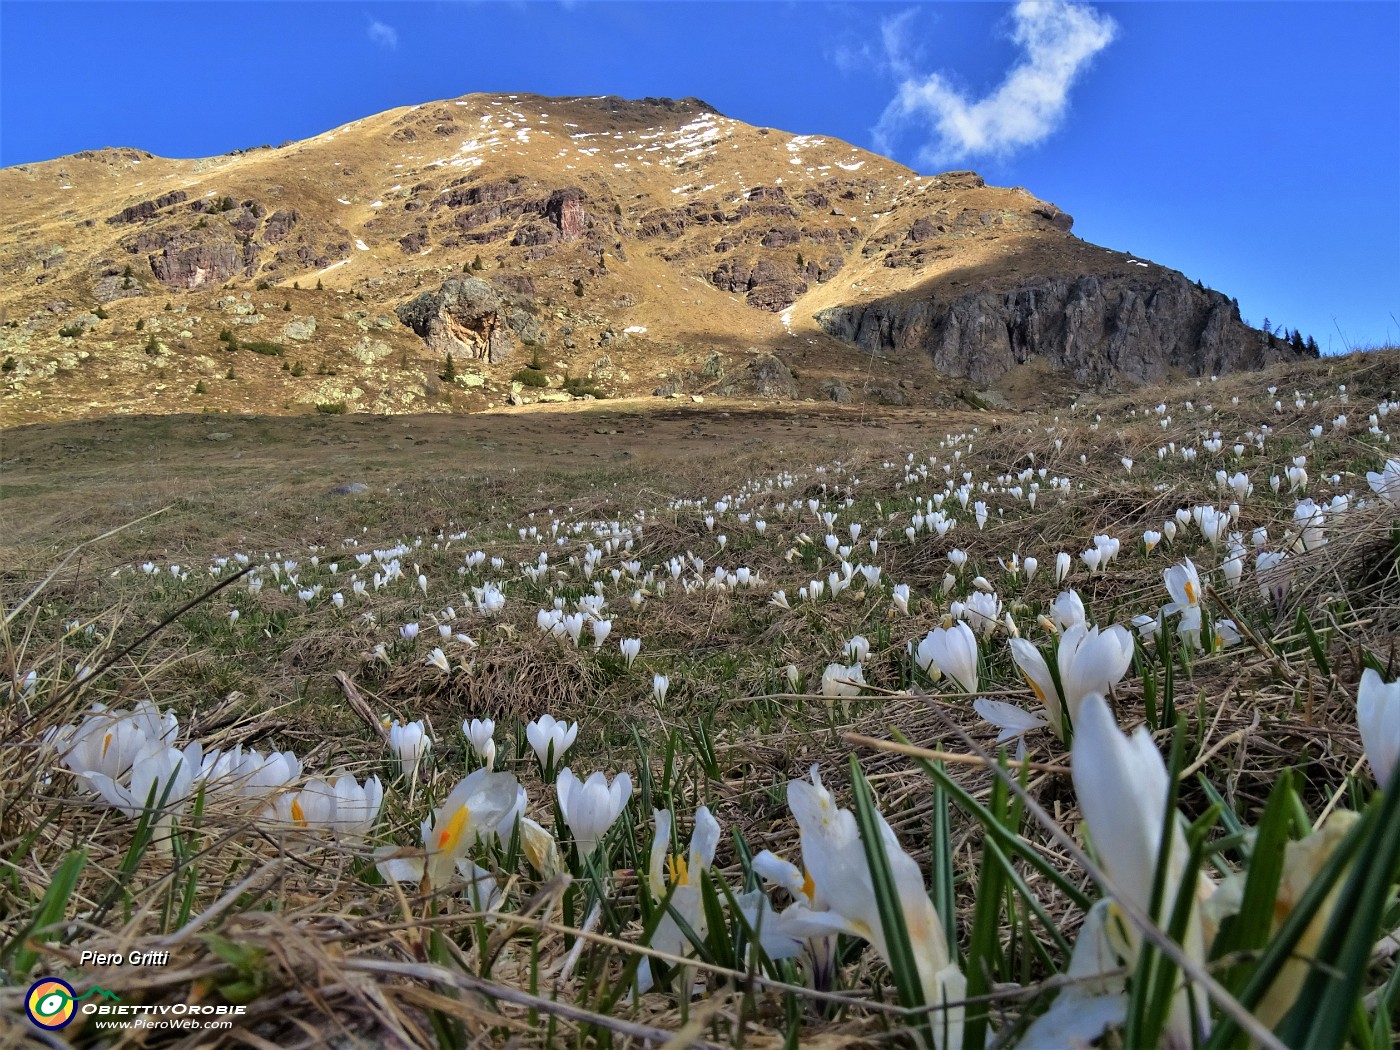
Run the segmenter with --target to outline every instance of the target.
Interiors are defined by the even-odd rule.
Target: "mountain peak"
[[[198,404],[239,409],[337,404],[368,411],[483,408],[538,396],[518,383],[522,363],[537,363],[547,389],[571,375],[596,392],[622,396],[660,389],[915,402],[938,397],[948,378],[988,387],[1028,363],[1051,368],[1073,384],[1138,381],[1251,366],[1290,352],[1275,339],[1243,327],[1231,302],[1160,266],[1075,239],[1069,214],[1022,188],[991,187],[973,171],[925,175],[835,138],[749,126],[696,99],[476,94],[377,113],[304,140],[186,161],[131,148],[106,149],[0,170],[15,233],[2,251],[0,355],[14,362],[0,379],[8,411],[24,418]],[[499,302],[477,291],[419,301],[465,271],[492,288]],[[750,363],[776,354],[791,381],[750,383]],[[464,373],[440,380],[448,351]]]

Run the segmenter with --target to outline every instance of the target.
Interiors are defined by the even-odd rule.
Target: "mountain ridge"
[[[949,380],[986,388],[1029,366],[1076,385],[1100,385],[1253,367],[1297,355],[1286,343],[1244,326],[1233,303],[1170,269],[1075,239],[1069,214],[1021,188],[990,187],[972,171],[926,176],[832,137],[793,134],[734,121],[700,100],[477,95],[388,110],[296,142],[183,161],[120,146],[0,170],[12,233],[1,246],[0,405],[11,422],[110,412],[190,409],[307,411],[319,404],[359,411],[468,410],[569,394],[564,380],[614,397],[662,392],[938,404]],[[455,297],[436,326],[404,322],[402,307],[460,276],[485,280],[499,297]],[[475,353],[483,324],[497,336],[492,352]],[[519,382],[520,370],[535,363],[544,387]]]

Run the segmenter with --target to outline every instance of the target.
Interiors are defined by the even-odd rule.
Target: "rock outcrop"
[[[771,354],[765,354],[750,362],[743,370],[728,378],[719,388],[719,392],[727,396],[755,395],[766,399],[783,400],[794,400],[799,396],[796,381],[791,371],[779,358]]]
[[[396,313],[400,320],[422,338],[430,349],[439,354],[451,353],[458,359],[484,360],[491,364],[502,361],[514,351],[516,337],[529,342],[542,343],[546,336],[532,315],[516,297],[505,297],[486,281],[468,277],[455,277],[447,280],[437,291],[424,293],[397,308]]]
[[[814,317],[827,333],[871,353],[928,354],[939,372],[981,384],[991,383],[1017,365],[1039,359],[1059,368],[1084,384],[1103,385],[1112,381],[1152,382],[1178,374],[1198,376],[1259,367],[1298,356],[1286,343],[1242,324],[1237,305],[1219,293],[1197,287],[1179,274],[1159,271],[1141,279],[1115,275],[1033,278],[1004,291],[980,291],[947,298],[937,295],[893,298],[821,310]]]

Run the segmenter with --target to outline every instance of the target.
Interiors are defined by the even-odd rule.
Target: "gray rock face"
[[[256,272],[257,248],[250,243],[242,249],[233,239],[213,230],[207,238],[191,231],[167,238],[159,253],[149,257],[152,272],[161,283],[168,286],[192,289],[207,284],[218,284],[243,271]],[[252,259],[244,259],[250,250]]]
[[[306,341],[314,337],[317,325],[315,316],[298,317],[283,326],[281,333],[282,339],[296,341]]]
[[[493,363],[503,360],[513,352],[514,346],[502,297],[491,284],[476,278],[453,277],[446,281],[438,291],[424,293],[399,307],[396,312],[400,320],[415,331],[433,351],[444,354],[450,352],[460,359],[484,360]]]
[[[1046,360],[1086,384],[1100,385],[1123,380],[1138,383],[1160,381],[1175,373],[1197,376],[1256,368],[1298,356],[1287,344],[1244,325],[1234,304],[1220,293],[1200,289],[1179,274],[1158,272],[1138,278],[1118,275],[1036,278],[1007,291],[984,291],[951,298],[890,299],[823,310],[814,316],[826,333],[869,352],[928,354],[938,371],[980,384],[991,383],[1017,365],[1035,359]]]

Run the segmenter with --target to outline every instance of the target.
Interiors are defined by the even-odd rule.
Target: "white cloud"
[[[965,160],[975,155],[1002,156],[1044,140],[1060,125],[1068,107],[1069,91],[1094,56],[1115,39],[1116,22],[1087,5],[1060,0],[1019,0],[1012,13],[1012,39],[1025,54],[990,95],[974,101],[953,86],[942,73],[919,75],[911,63],[906,42],[911,10],[882,23],[882,39],[889,66],[900,79],[898,94],[888,105],[874,131],[877,148],[888,153],[895,136],[911,130],[933,136],[919,151],[920,161],[936,167]]]
[[[371,20],[367,31],[369,40],[376,45],[389,49],[396,49],[398,45],[398,35],[396,30],[391,26],[377,20]]]

